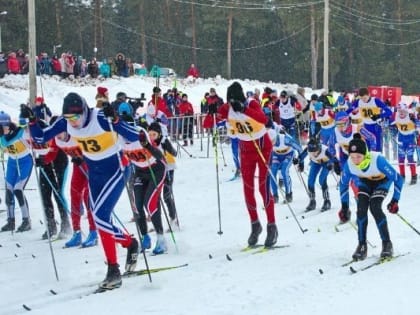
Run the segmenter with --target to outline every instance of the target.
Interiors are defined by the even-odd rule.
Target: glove
[[[292,162],[294,165],[298,165],[300,161],[299,158],[294,157],[292,161]]]
[[[147,137],[146,133],[142,130],[139,132],[139,140],[141,145],[145,148],[148,148],[146,147],[150,146],[150,144]]]
[[[337,161],[335,161],[333,165],[334,172],[338,175],[342,174],[341,173],[341,167],[339,162]]]
[[[370,118],[374,121],[378,120],[380,117],[380,115],[371,115]]]
[[[398,201],[394,199],[392,199],[390,203],[387,206],[388,211],[393,214],[399,213],[398,212],[399,210]]]
[[[21,107],[20,113],[20,117],[25,119],[29,119],[30,122],[34,122],[36,119],[32,110],[29,106],[22,104]]]
[[[74,164],[79,166],[80,165],[83,163],[83,158],[79,156],[74,156],[76,157],[72,157],[71,162],[74,163]]]
[[[35,166],[38,167],[42,167],[44,164],[44,162],[42,157],[39,157],[35,158]]]
[[[327,171],[331,171],[333,168],[333,164],[332,163],[328,163],[326,166],[326,168],[329,170]]]
[[[216,114],[217,112],[217,105],[215,104],[209,104],[208,109],[208,113],[211,114]]]
[[[117,120],[117,114],[115,110],[112,105],[108,102],[104,102],[103,105],[103,112],[105,117],[107,118],[111,118],[111,119],[113,122]]]
[[[339,218],[341,223],[343,224],[348,222],[349,221],[351,217],[351,213],[347,204],[342,204],[342,207],[338,213]]]
[[[298,170],[299,172],[303,172],[304,170],[304,162],[302,161],[300,162],[299,162],[298,166]]]

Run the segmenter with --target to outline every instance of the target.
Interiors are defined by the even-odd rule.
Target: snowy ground
[[[207,141],[203,141],[203,151],[200,150],[200,141],[196,140],[193,147],[188,147],[193,157],[181,151],[176,172],[174,189],[181,227],[175,234],[176,246],[168,233],[169,254],[159,256],[147,256],[150,267],[173,266],[188,263],[188,267],[152,274],[152,284],[146,276],[124,279],[120,289],[100,294],[88,295],[105,276],[104,256],[100,246],[87,249],[63,249],[64,241],[52,242],[60,281],[55,280],[48,243],[39,239],[45,228],[40,222],[42,218],[40,198],[34,174],[28,184],[27,197],[29,201],[33,227],[32,231],[21,234],[0,233],[0,314],[18,314],[27,312],[22,305],[31,308],[33,314],[113,314],[117,312],[127,314],[239,314],[365,314],[419,314],[417,299],[420,280],[418,269],[420,237],[396,215],[388,215],[391,236],[394,244],[395,254],[410,253],[393,261],[353,275],[342,264],[349,261],[357,243],[356,231],[348,224],[339,226],[339,233],[335,229],[339,199],[334,178],[329,178],[333,209],[323,213],[317,210],[307,214],[303,212],[308,199],[295,171],[291,171],[294,188],[294,200],[291,205],[300,223],[308,232],[302,234],[286,205],[276,204],[276,213],[279,235],[278,244],[290,246],[261,254],[243,253],[250,228],[240,180],[229,182],[234,169],[229,146],[223,144],[226,166],[219,151],[219,165],[222,235],[216,234],[219,229],[216,184],[215,151],[211,148],[207,159]],[[96,87],[92,86],[77,87],[53,80],[43,80],[44,95],[49,105],[59,114],[63,96],[72,91],[79,91],[93,104]],[[27,92],[23,79],[9,78],[2,80],[14,89],[0,87],[0,108],[17,118],[19,104],[26,101]],[[400,203],[401,215],[420,230],[418,186],[405,185]],[[102,85],[109,88],[112,96],[121,90],[132,94],[151,90],[154,81],[126,80],[107,80]],[[228,82],[213,83],[209,80],[196,85],[182,88],[197,105],[208,87],[215,86],[224,97]],[[374,248],[369,247],[368,260],[353,265],[356,269],[375,261],[380,252],[381,244],[372,216],[367,235]],[[115,212],[129,230],[135,233],[135,225],[130,223],[131,211],[127,197],[123,195]],[[120,264],[124,265],[126,251],[119,247]],[[322,202],[320,188],[317,187],[318,209]],[[260,205],[259,218],[265,223],[265,215]],[[1,225],[6,221],[6,212],[0,212]],[[141,256],[137,268],[144,268],[144,261]],[[87,221],[83,219],[83,230],[87,233]],[[251,89],[256,83],[245,82]],[[20,224],[20,212],[17,208],[17,219]],[[256,87],[263,88],[266,84],[258,83]],[[352,204],[353,219],[356,205]],[[265,237],[265,230],[261,236],[261,243]],[[226,260],[227,253],[232,261]],[[4,200],[0,209],[4,209]]]

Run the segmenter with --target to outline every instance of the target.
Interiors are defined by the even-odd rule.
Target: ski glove
[[[339,218],[341,223],[343,224],[348,222],[349,221],[351,217],[351,213],[347,204],[342,204],[342,207],[338,213]]]
[[[304,162],[302,161],[300,162],[299,162],[298,166],[298,170],[299,172],[303,172],[304,170]]]
[[[341,174],[341,170],[340,163],[337,161],[335,161],[333,165],[334,172],[339,176]]]
[[[44,161],[42,157],[39,157],[35,158],[35,166],[38,167],[42,167],[44,165]]]
[[[139,132],[139,140],[141,145],[145,148],[148,148],[146,147],[150,146],[150,144],[147,137],[146,133],[142,130]]]
[[[328,163],[326,166],[326,168],[329,170],[327,171],[331,171],[333,168],[333,164],[332,163]]]
[[[231,99],[229,102],[232,108],[235,112],[239,112],[243,113],[245,111],[245,107],[243,103],[237,100],[235,100]]]
[[[392,199],[390,203],[387,206],[388,211],[393,214],[399,213],[398,212],[399,210],[398,201],[394,199]]]
[[[292,161],[292,162],[294,165],[298,165],[300,161],[299,162],[299,158],[294,157]]]
[[[20,113],[20,117],[26,119],[27,119],[31,122],[33,122],[37,119],[36,118],[31,108],[28,106],[24,104],[21,105]]]
[[[378,120],[380,117],[380,115],[371,115],[370,118],[374,121]]]
[[[114,123],[117,119],[118,118],[115,110],[112,105],[108,102],[104,102],[103,105],[103,112],[105,117],[107,118],[111,118],[111,119]]]

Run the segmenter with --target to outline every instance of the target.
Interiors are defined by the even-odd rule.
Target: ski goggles
[[[80,119],[81,115],[82,114],[74,114],[70,115],[63,115],[64,118],[69,121],[74,122]]]

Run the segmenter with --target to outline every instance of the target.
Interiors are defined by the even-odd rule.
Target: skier
[[[353,102],[352,106],[349,108],[348,112],[357,112],[356,108],[359,110],[363,120],[364,127],[376,136],[376,146],[375,148],[367,142],[369,148],[374,151],[382,152],[382,128],[379,123],[379,119],[383,119],[391,117],[392,111],[379,99],[375,97],[371,97],[367,88],[360,88],[358,94],[359,98]]]
[[[414,160],[414,153],[416,145],[416,128],[420,128],[420,121],[417,120],[413,114],[409,114],[408,107],[405,103],[399,103],[397,106],[397,112],[394,117],[393,122],[391,119],[391,125],[395,125],[398,131],[397,135],[398,139],[398,162],[400,175],[405,179],[405,158],[407,158],[408,165],[410,169],[411,175],[411,180],[410,185],[413,185],[417,183],[416,163]]]
[[[98,240],[96,227],[89,203],[88,176],[87,166],[83,159],[82,152],[76,141],[66,132],[62,132],[55,137],[55,141],[58,147],[70,157],[73,165],[70,185],[71,215],[71,219],[73,230],[73,235],[70,240],[65,243],[66,248],[80,246],[84,248],[97,245]],[[89,233],[85,241],[82,242],[82,236],[80,223],[81,219],[81,212],[83,208],[83,203],[84,203],[87,214],[89,226]],[[50,121],[52,125],[57,120],[58,116],[53,116]]]
[[[268,170],[272,149],[272,144],[266,129],[267,118],[261,108],[261,105],[253,99],[246,100],[242,87],[239,83],[235,81],[227,88],[227,99],[230,106],[228,112],[220,113],[221,119],[227,119],[231,132],[239,137],[240,155],[240,164],[245,201],[251,222],[251,233],[248,239],[249,246],[255,246],[262,231],[262,227],[258,218],[257,207],[254,192],[254,180],[256,167],[258,166],[259,172],[258,180],[260,193],[263,199],[263,204],[267,218],[267,235],[264,243],[265,247],[271,247],[277,242],[278,230],[275,222],[274,205],[274,201],[269,188]]]
[[[107,261],[108,269],[106,277],[100,284],[100,289],[113,289],[121,286],[122,281],[117,258],[115,243],[117,242],[127,249],[126,270],[131,271],[135,269],[138,255],[138,242],[135,238],[124,232],[112,223],[111,214],[124,188],[124,179],[122,167],[127,163],[122,158],[118,142],[118,135],[122,135],[126,139],[133,141],[138,141],[138,132],[115,116],[115,112],[109,104],[102,110],[88,108],[85,100],[76,93],[70,93],[64,98],[62,116],[53,125],[43,130],[39,126],[29,107],[21,107],[21,117],[29,119],[32,138],[41,143],[51,139],[58,134],[65,131],[79,143],[88,167],[90,202]]]
[[[140,141],[126,142],[123,146],[123,151],[135,168],[132,177],[135,202],[138,215],[136,219],[142,235],[142,240],[141,244],[142,250],[151,249],[151,240],[148,232],[146,216],[144,210],[150,215],[152,223],[157,235],[156,243],[152,253],[156,255],[166,253],[167,247],[163,232],[163,228],[161,216],[160,200],[160,196],[166,173],[166,165],[165,165],[162,152],[154,145],[150,143],[146,130],[140,127],[139,136]]]
[[[2,227],[0,231],[14,231],[15,227],[15,203],[14,196],[17,199],[22,213],[22,224],[17,228],[17,232],[23,232],[31,230],[31,225],[27,200],[24,194],[24,189],[32,171],[33,163],[29,148],[29,143],[23,138],[24,134],[23,129],[11,122],[10,116],[2,111],[0,114],[0,139],[1,149],[6,151],[9,156],[7,162],[5,178],[6,184],[6,198],[5,198],[7,209],[7,224]]]
[[[341,221],[348,221],[350,217],[348,188],[350,179],[354,178],[359,189],[357,204],[358,245],[352,257],[355,260],[362,260],[366,258],[367,254],[367,248],[366,237],[368,221],[367,211],[369,208],[375,220],[382,242],[382,246],[381,257],[384,258],[393,256],[393,246],[390,238],[386,216],[382,210],[382,203],[386,196],[392,183],[394,183],[394,190],[391,201],[387,206],[388,211],[395,214],[399,209],[398,203],[403,185],[403,179],[380,153],[376,152],[369,152],[366,144],[360,134],[355,134],[349,145],[349,158],[346,164],[344,165],[340,182],[341,208],[339,212],[339,217]]]
[[[297,159],[294,159],[293,163],[298,166],[298,171],[303,172],[304,168],[304,158],[309,154],[310,163],[309,165],[308,186],[310,202],[306,208],[307,213],[309,211],[315,210],[316,206],[315,191],[315,180],[319,173],[319,184],[321,185],[324,201],[321,210],[322,212],[330,209],[331,205],[328,188],[327,179],[330,170],[334,169],[338,170],[338,161],[330,152],[327,146],[320,143],[319,140],[313,138],[308,142],[307,146],[299,156]]]
[[[276,126],[268,131],[273,144],[273,150],[271,164],[271,172],[274,177],[276,177],[279,169],[281,173],[285,192],[285,198],[284,203],[289,203],[293,201],[292,186],[291,178],[289,172],[294,156],[295,151],[297,151],[299,155],[303,151],[300,145],[293,137],[288,134],[286,134],[282,126]],[[279,198],[278,193],[278,186],[275,178],[271,178],[270,179],[271,187],[275,203],[278,203]]]
[[[174,197],[173,188],[174,176],[174,172],[176,168],[176,158],[177,152],[169,140],[168,136],[167,131],[163,132],[165,126],[157,122],[153,122],[148,128],[148,133],[152,143],[156,144],[158,148],[162,151],[166,162],[166,175],[163,188],[163,198],[168,210],[170,221],[171,228],[175,227],[179,228],[179,224],[177,212]]]

